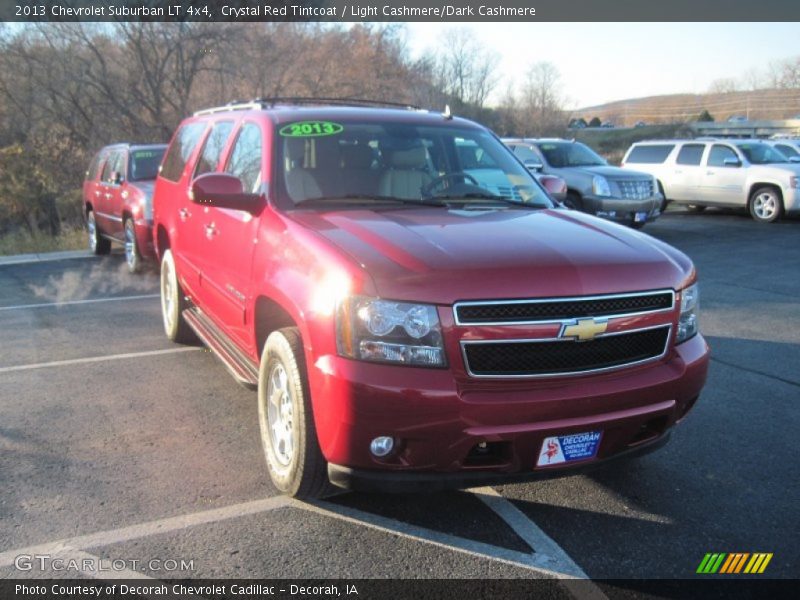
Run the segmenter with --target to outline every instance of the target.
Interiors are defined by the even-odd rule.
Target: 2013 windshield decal
[[[279,130],[279,135],[286,137],[317,137],[337,134],[343,131],[343,125],[325,121],[305,121],[289,124]]]

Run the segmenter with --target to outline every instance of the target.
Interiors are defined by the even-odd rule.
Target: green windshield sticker
[[[153,158],[161,155],[160,153],[155,151],[134,151],[132,156],[136,159],[140,159]]]
[[[337,134],[343,131],[343,126],[336,123],[324,121],[305,121],[290,124],[285,126],[278,131],[280,135],[286,137],[317,137]]]

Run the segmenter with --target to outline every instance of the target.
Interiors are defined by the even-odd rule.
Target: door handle
[[[205,231],[207,239],[212,239],[215,235],[219,234],[215,224],[213,223],[212,223],[205,226]]]
[[[676,170],[674,173],[677,175],[678,174],[682,174],[682,170]]]
[[[110,193],[105,193],[105,197],[106,199],[110,199],[112,196],[112,194]]]
[[[101,194],[102,193],[98,190],[94,190],[96,191],[94,193],[96,197],[99,197]]]
[[[179,211],[179,216],[181,221],[184,222],[191,216],[187,208],[181,208]]]
[[[707,171],[706,175],[713,175],[716,173],[713,171]]]

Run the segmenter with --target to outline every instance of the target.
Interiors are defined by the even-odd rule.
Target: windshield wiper
[[[324,196],[306,199],[295,203],[295,207],[306,205],[342,202],[365,203],[384,203],[389,204],[393,203],[434,206],[446,206],[446,204],[435,199],[413,199],[390,196],[359,194],[348,194],[336,196]]]

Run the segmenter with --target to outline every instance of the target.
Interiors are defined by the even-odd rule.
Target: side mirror
[[[111,183],[115,185],[120,185],[124,182],[124,178],[121,172],[117,171],[113,171],[111,174]]]
[[[561,177],[555,177],[543,176],[540,180],[540,182],[547,192],[555,199],[561,202],[565,199],[567,190],[566,183]]]
[[[199,176],[191,182],[189,195],[192,202],[201,205],[244,211],[253,213],[261,204],[261,194],[244,193],[242,181],[236,176],[223,173],[208,173]]]
[[[526,159],[523,163],[527,169],[533,172],[540,172],[543,168],[543,164],[533,159]]]
[[[737,167],[741,166],[741,161],[737,158],[725,158],[723,161],[724,166],[729,167]]]

